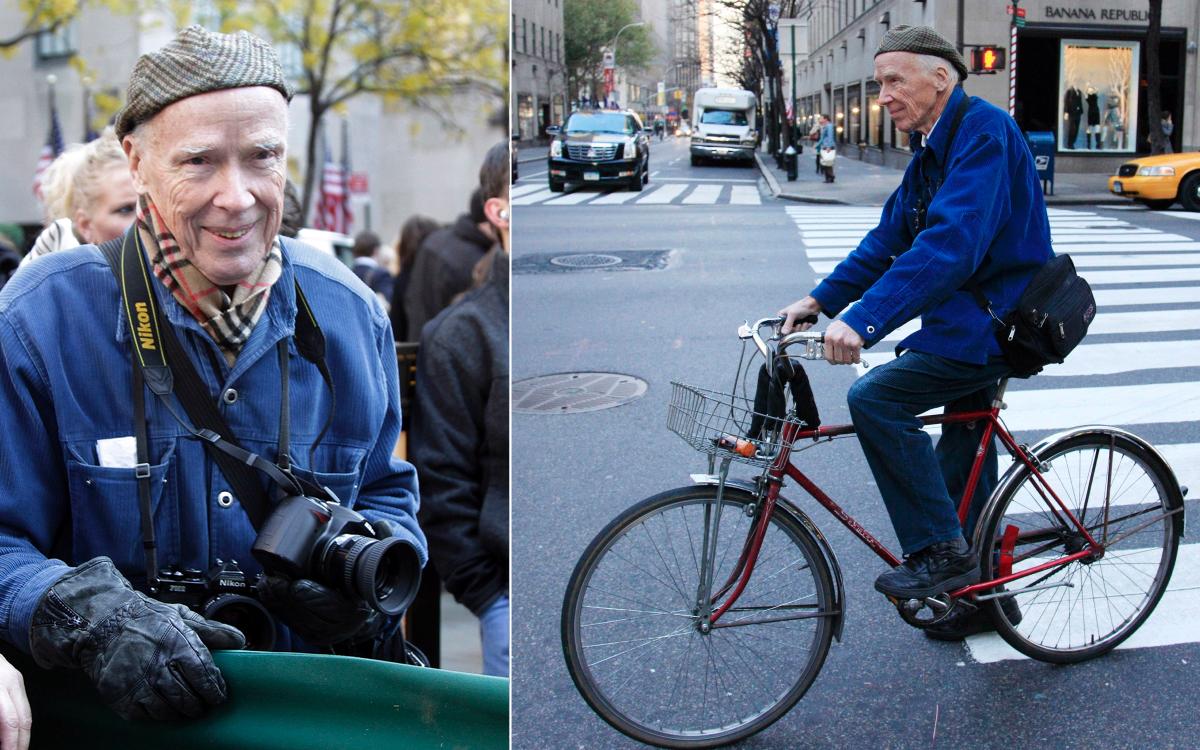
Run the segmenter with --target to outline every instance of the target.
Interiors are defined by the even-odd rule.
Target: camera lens
[[[276,634],[274,619],[262,604],[256,600],[239,594],[227,593],[217,595],[206,602],[202,614],[208,619],[235,627],[245,636],[248,650],[265,651],[273,650]]]
[[[415,597],[420,580],[419,560],[412,546],[395,536],[380,540],[358,535],[347,534],[337,537],[332,543],[328,561],[327,573],[332,581],[340,581],[348,594],[365,601],[373,608],[388,615],[397,615],[406,610]]]

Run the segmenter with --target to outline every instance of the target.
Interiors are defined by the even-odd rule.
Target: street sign
[[[364,194],[369,193],[368,176],[367,172],[352,172],[349,179],[349,189],[352,194]]]
[[[613,50],[606,50],[603,54],[603,66],[605,70],[612,70],[615,66],[615,58]]]

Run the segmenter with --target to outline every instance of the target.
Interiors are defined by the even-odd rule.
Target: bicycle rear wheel
[[[669,491],[643,501],[612,521],[590,544],[572,574],[564,602],[561,625],[564,653],[570,673],[583,698],[609,725],[642,742],[673,748],[711,747],[736,741],[767,728],[799,700],[819,672],[831,643],[834,599],[829,568],[811,534],[784,509],[777,507],[767,528],[754,572],[738,601],[705,634],[696,606],[706,525],[715,538],[714,588],[720,589],[735,569],[758,513],[755,495],[727,486],[718,507],[715,486],[695,486]]]
[[[1158,456],[1120,430],[1098,429],[1063,439],[1038,452],[1042,473],[1070,513],[1085,526],[1103,552],[1036,572],[995,589],[1014,593],[1020,616],[1006,615],[997,599],[989,601],[998,632],[1012,647],[1033,658],[1058,664],[1082,661],[1107,652],[1129,637],[1149,617],[1165,590],[1174,565],[1183,524],[1182,497],[1170,471]],[[1086,549],[1084,537],[1024,468],[1014,482],[1006,483],[981,524],[981,558],[984,580],[1027,571]]]

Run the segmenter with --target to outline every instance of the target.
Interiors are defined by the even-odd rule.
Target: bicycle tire
[[[564,655],[573,681],[590,708],[617,730],[644,743],[673,748],[713,747],[741,740],[769,726],[795,705],[815,679],[829,650],[835,603],[831,573],[816,540],[784,507],[776,506],[754,571],[741,597],[718,623],[752,619],[759,612],[806,612],[806,618],[716,628],[702,635],[694,612],[706,504],[715,508],[717,487],[696,485],[668,491],[639,502],[608,524],[589,545],[573,570],[564,599],[561,628]],[[722,497],[717,534],[716,587],[727,579],[743,548],[758,500],[753,493],[727,486]]]
[[[1183,525],[1183,511],[1167,514],[1182,507],[1182,496],[1171,472],[1159,456],[1122,430],[1099,428],[1060,439],[1037,451],[1043,474],[1068,509],[1104,548],[1103,556],[1079,560],[1032,574],[996,589],[1016,593],[1019,618],[1003,612],[999,599],[987,600],[999,634],[1018,651],[1030,657],[1052,663],[1075,663],[1107,653],[1131,635],[1150,616],[1166,589],[1175,561]],[[1013,481],[1004,483],[981,524],[981,562],[984,581],[1008,570],[1015,573],[1084,549],[1083,537],[1060,512],[1056,516],[1036,490],[1032,473],[1023,467]],[[1011,550],[1004,545],[1006,531],[1012,536]]]

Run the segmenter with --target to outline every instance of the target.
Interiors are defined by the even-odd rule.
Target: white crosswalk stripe
[[[1048,366],[1038,378],[1010,382],[1003,419],[1019,440],[1023,432],[1057,431],[1084,424],[1113,424],[1136,432],[1171,425],[1169,435],[1200,435],[1200,383],[1171,375],[1200,367],[1200,284],[1200,242],[1181,234],[1134,226],[1123,220],[1072,209],[1053,208],[1048,211],[1055,251],[1071,254],[1082,275],[1093,285],[1099,311],[1085,340],[1063,364]],[[1200,595],[1200,542],[1182,543],[1170,585],[1152,616],[1120,649],[1160,646],[1200,641]],[[835,268],[879,221],[880,208],[791,206],[786,211],[800,231],[805,253],[818,280]],[[1154,445],[1170,464],[1180,484],[1200,492],[1200,442],[1173,441]],[[968,638],[967,646],[973,660],[984,663],[1024,658],[993,632]],[[917,320],[896,329],[862,358],[873,368],[894,359],[894,345],[920,327]],[[1141,372],[1149,376],[1134,384],[1112,385],[1111,376]],[[1182,309],[1162,309],[1165,305],[1187,306]],[[1106,335],[1127,340],[1104,340]]]
[[[586,187],[563,193],[553,193],[542,183],[514,186],[510,194],[510,203],[520,206],[531,205],[552,206],[575,205],[687,205],[762,205],[762,198],[757,186],[753,184],[737,184],[757,181],[732,179],[726,180],[701,179],[695,180],[667,180],[657,181],[653,180],[642,192],[627,191],[623,188],[598,190]],[[862,225],[862,231],[858,235],[846,234],[847,242],[859,237],[875,225],[871,223]]]

